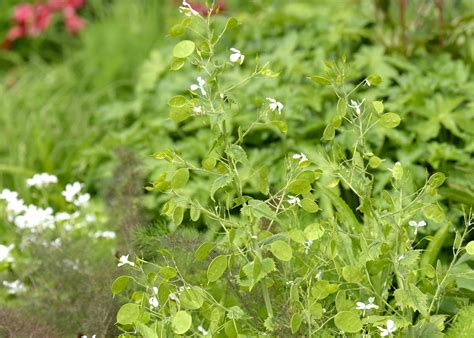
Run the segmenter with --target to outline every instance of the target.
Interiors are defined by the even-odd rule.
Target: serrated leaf
[[[226,186],[232,182],[233,180],[231,176],[229,175],[225,175],[216,179],[213,183],[210,190],[211,198],[214,202],[215,201],[214,196],[217,191],[218,190]]]
[[[183,59],[188,57],[194,52],[195,48],[195,44],[193,41],[189,40],[183,40],[178,43],[173,49],[173,56],[176,58],[181,58]]]
[[[243,148],[238,145],[232,144],[227,151],[227,154],[237,162],[245,163],[248,161],[246,152],[245,152]]]
[[[416,311],[419,311],[422,315],[427,316],[427,295],[425,294],[414,285],[409,283],[408,288],[404,289],[399,289],[395,290],[394,295],[398,305],[403,308],[410,308]]]

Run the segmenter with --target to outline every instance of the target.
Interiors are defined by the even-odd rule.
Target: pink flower
[[[64,14],[65,22],[66,27],[71,34],[75,34],[77,33],[84,28],[86,24],[85,21],[76,14],[75,10],[70,7],[69,7],[64,10]]]

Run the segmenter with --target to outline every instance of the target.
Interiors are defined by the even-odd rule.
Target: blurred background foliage
[[[70,36],[58,22],[37,38],[16,40],[11,49],[0,51],[0,186],[15,190],[25,197],[29,193],[24,184],[26,178],[37,172],[53,173],[66,183],[80,179],[97,200],[105,200],[112,219],[125,229],[124,246],[134,246],[148,256],[154,256],[153,247],[166,241],[179,246],[196,245],[175,237],[172,222],[159,216],[166,196],[148,192],[143,188],[168,169],[151,156],[154,152],[168,148],[193,154],[191,160],[200,164],[213,140],[201,121],[193,119],[178,123],[169,118],[168,98],[185,92],[196,76],[194,68],[186,64],[180,73],[171,73],[169,66],[172,60],[171,50],[178,39],[169,35],[169,29],[180,20],[176,2],[161,0],[89,0],[79,13],[87,19],[87,27],[76,36]],[[393,160],[382,168],[400,161],[413,172],[417,185],[425,180],[427,172],[442,171],[449,177],[441,196],[443,207],[454,217],[460,217],[462,205],[474,205],[473,155],[474,147],[474,2],[469,0],[438,1],[340,0],[229,0],[225,11],[216,15],[216,21],[224,23],[230,15],[236,17],[241,24],[226,35],[223,45],[240,49],[246,56],[246,63],[229,71],[229,77],[238,78],[251,73],[257,62],[270,62],[272,70],[281,74],[278,78],[252,81],[237,97],[230,97],[231,108],[240,112],[234,123],[249,125],[267,95],[284,102],[289,131],[288,135],[272,129],[255,130],[249,137],[250,160],[271,166],[281,161],[288,152],[303,151],[311,158],[336,105],[336,99],[330,89],[315,86],[306,77],[324,72],[324,60],[338,59],[345,54],[350,65],[348,79],[359,80],[370,74],[379,74],[384,80],[380,86],[365,88],[365,97],[384,101],[386,108],[403,117],[399,128],[374,134],[372,147],[380,154]],[[21,1],[3,0],[0,4],[0,40],[10,27],[13,8]],[[209,182],[194,180],[187,187],[207,198]],[[187,220],[188,229],[180,230],[186,238],[195,238],[202,225]],[[389,181],[389,172],[379,171],[379,175]],[[138,226],[136,236],[128,236]],[[277,174],[269,180],[278,181]]]

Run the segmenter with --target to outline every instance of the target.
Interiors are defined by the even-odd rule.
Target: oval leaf
[[[271,248],[270,249],[274,256],[278,259],[282,261],[290,261],[292,257],[292,248],[285,242],[281,240],[277,240],[271,244]]]
[[[355,333],[359,332],[362,328],[362,323],[358,315],[353,312],[349,311],[343,311],[339,313],[335,316],[334,320],[336,327],[345,332],[350,333]]]
[[[127,303],[122,306],[119,310],[117,314],[117,321],[119,324],[126,325],[132,324],[138,320],[140,315],[140,309],[138,305],[136,304],[131,303]]]
[[[380,122],[383,127],[388,128],[393,128],[397,127],[400,123],[401,119],[400,119],[399,115],[398,115],[394,113],[387,113],[383,115],[382,115],[380,119]]]
[[[210,265],[209,265],[207,273],[208,281],[210,282],[214,282],[218,280],[223,274],[225,271],[227,267],[227,257],[225,256],[219,256],[215,258],[214,258]]]
[[[174,316],[172,320],[172,325],[174,333],[179,334],[183,334],[187,332],[190,328],[192,323],[192,318],[190,314],[185,311],[178,311]]]
[[[173,49],[173,56],[176,58],[186,58],[192,54],[194,52],[195,48],[195,44],[193,41],[187,40],[183,40],[178,43]]]

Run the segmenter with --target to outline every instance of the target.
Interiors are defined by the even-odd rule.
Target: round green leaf
[[[435,221],[437,223],[442,223],[445,218],[445,214],[442,208],[436,204],[432,204],[427,206],[424,210],[424,215],[427,219]]]
[[[192,318],[190,314],[185,311],[178,311],[174,316],[172,320],[172,324],[173,330],[175,334],[183,334],[187,332],[190,328],[192,323]]]
[[[285,242],[281,240],[277,240],[271,244],[271,248],[270,249],[274,256],[280,260],[283,261],[290,261],[292,257],[292,248]]]
[[[337,328],[345,332],[350,333],[355,333],[359,332],[362,328],[362,323],[358,315],[353,312],[349,311],[342,311],[337,314],[334,319],[335,324]]]
[[[181,95],[176,95],[169,99],[168,104],[173,107],[182,107],[186,105],[187,103],[187,98]]]
[[[382,102],[380,101],[375,101],[373,102],[372,103],[372,104],[377,113],[382,114],[384,110],[384,106]]]
[[[445,181],[446,180],[446,176],[442,173],[440,172],[434,173],[436,174],[431,175],[428,181],[428,185],[433,188],[437,188],[441,186]]]
[[[301,201],[301,205],[304,210],[310,213],[315,213],[320,210],[320,209],[317,203],[311,199],[307,198],[303,198]]]
[[[117,321],[119,324],[126,325],[132,324],[138,320],[140,315],[140,309],[138,305],[136,304],[131,303],[127,303],[122,306],[119,310],[117,314]]]
[[[370,74],[367,79],[371,85],[376,85],[380,84],[383,80],[382,79],[379,75],[375,74]]]
[[[176,71],[180,69],[184,66],[185,62],[185,59],[179,58],[174,58],[171,63],[170,68],[171,70]]]
[[[387,113],[383,115],[382,115],[380,119],[380,122],[383,127],[388,128],[393,128],[397,127],[400,123],[401,119],[400,119],[399,115],[398,115],[394,113]]]
[[[121,293],[127,286],[129,282],[129,277],[127,276],[120,276],[114,281],[111,287],[111,288],[113,295],[115,295]]]
[[[466,246],[466,252],[470,255],[474,255],[474,241],[470,241]]]
[[[182,188],[185,186],[189,179],[189,170],[186,168],[182,168],[178,170],[177,170],[173,176],[171,180],[171,187],[174,191],[175,190]]]
[[[378,168],[382,162],[382,161],[379,157],[375,156],[371,156],[373,157],[370,157],[369,162],[370,167],[374,168]]]
[[[183,307],[190,310],[196,310],[202,307],[204,300],[202,294],[202,289],[196,286],[189,289],[186,289],[181,293],[180,298],[180,302]]]
[[[161,268],[159,272],[160,276],[162,276],[165,280],[169,280],[175,277],[177,274],[176,270],[172,267],[168,266],[161,267]]]
[[[311,240],[313,241],[318,239],[323,236],[324,232],[324,230],[320,224],[316,223],[313,223],[309,225],[304,229],[304,233],[307,240]]]
[[[223,274],[225,271],[227,267],[227,257],[222,255],[213,259],[211,263],[208,268],[207,275],[209,283],[210,282],[214,282],[218,280]]]
[[[195,44],[193,41],[187,40],[183,40],[178,43],[173,49],[173,56],[176,58],[186,58],[192,54],[194,52],[195,48]]]
[[[296,179],[289,184],[288,189],[289,192],[295,194],[301,194],[309,192],[311,190],[311,186],[309,181],[302,179]]]
[[[356,266],[344,266],[342,270],[342,274],[345,280],[351,283],[357,283],[361,282],[363,277],[362,272],[360,268]]]
[[[190,117],[191,116],[190,109],[189,107],[185,106],[181,107],[171,107],[169,114],[170,118],[177,123],[184,121]]]

